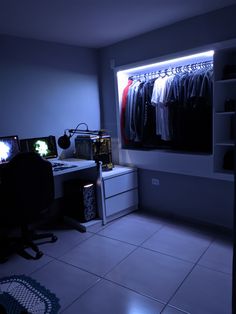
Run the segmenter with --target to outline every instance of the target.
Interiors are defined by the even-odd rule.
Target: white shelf
[[[105,179],[114,177],[126,174],[127,173],[135,171],[133,167],[129,167],[125,166],[126,167],[119,165],[114,165],[113,169],[111,170],[106,171],[102,171],[102,177]]]
[[[235,144],[233,140],[228,140],[230,141],[227,141],[215,143],[215,145],[220,146],[228,146],[233,147]]]
[[[235,114],[235,111],[218,111],[214,114],[221,116],[230,116]]]
[[[236,83],[236,78],[232,78],[234,79],[224,79],[215,81],[215,83],[220,84],[225,84]]]

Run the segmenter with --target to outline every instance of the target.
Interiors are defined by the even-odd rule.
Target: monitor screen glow
[[[14,135],[12,136],[10,136],[0,137],[0,164],[3,164],[9,162],[14,156],[20,152],[18,136]]]
[[[39,154],[41,156],[48,159],[51,158],[56,158],[57,156],[57,148],[56,141],[54,136],[50,136],[46,137],[41,137],[33,138],[23,139],[20,141],[21,149],[22,151],[31,152],[35,152]]]

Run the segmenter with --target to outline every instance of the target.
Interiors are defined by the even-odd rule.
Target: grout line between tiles
[[[118,241],[128,244],[135,246],[136,248],[133,250],[125,257],[121,260],[113,267],[104,275],[104,277],[114,269],[126,259],[138,249],[143,247],[140,246],[145,242],[145,241],[151,237],[160,230],[161,230],[163,226],[161,228],[156,231],[145,240],[138,245],[131,244],[127,242],[123,241],[117,240]],[[112,239],[114,240],[114,238],[106,237]]]
[[[61,263],[63,263],[77,269],[85,272],[89,274],[97,277],[101,279],[104,277],[93,272],[83,268],[70,263],[59,259],[60,258],[55,258],[55,260]]]
[[[49,261],[43,265],[42,265],[33,271],[28,274],[31,275],[38,271],[42,269],[48,265],[56,259],[53,257],[49,257],[53,259]]]
[[[153,233],[140,243],[138,244],[131,243],[123,240],[117,239],[117,238],[106,235],[100,234],[99,233],[96,235],[100,236],[114,240],[127,244],[132,245],[139,247],[141,247],[143,243],[147,241],[150,238],[160,231],[165,225],[161,225],[159,229],[153,232]]]
[[[167,307],[169,306],[169,307],[174,309],[184,314],[191,314],[191,313],[184,310],[175,306],[166,304],[159,314],[162,314]]]
[[[169,305],[170,302],[174,297],[178,291],[179,291],[183,284],[190,275],[194,269],[195,268],[202,257],[206,252],[212,244],[215,239],[213,238],[207,247],[199,257],[195,263],[194,262],[193,266],[187,274],[179,285],[176,289],[174,293],[172,295],[167,302],[167,305],[165,306]]]
[[[79,245],[85,241],[89,239],[95,235],[93,234],[91,234],[91,235],[87,237],[87,238],[80,241],[76,244],[69,248],[64,252],[60,255],[56,257],[51,255],[48,253],[44,253],[44,255],[54,258],[58,258],[57,259],[68,253],[70,251],[74,249]]]
[[[214,269],[210,267],[199,264],[197,264],[198,267],[207,269],[215,272],[230,276],[231,277],[233,276],[231,275],[233,274],[229,273],[219,270]]]
[[[99,278],[84,291],[75,299],[67,306],[59,313],[63,313],[64,312],[76,302],[86,293],[96,285],[103,279]]]
[[[145,297],[151,300],[155,301],[164,305],[166,305],[166,302],[162,300],[160,300],[144,293],[143,292],[139,292],[134,289],[131,288],[121,284],[122,283],[115,282],[110,279],[103,277],[105,278],[101,278],[104,280],[109,282],[113,284],[121,287],[131,291],[137,294]]]
[[[162,255],[178,260],[182,262],[188,263],[191,264],[195,264],[195,262],[184,259],[181,258],[176,256],[165,253],[159,251],[144,247],[139,247],[141,248],[148,251]]]

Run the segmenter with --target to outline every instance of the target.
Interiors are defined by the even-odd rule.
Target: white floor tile
[[[191,313],[183,311],[179,309],[169,306],[168,306],[164,309],[165,310],[160,313],[163,314],[191,314]]]
[[[130,290],[107,281],[106,280],[102,280],[89,290],[80,298],[67,309],[62,313],[67,314],[73,314],[77,313],[90,314],[96,314],[100,313],[109,314],[159,314],[164,306],[165,305],[160,303],[141,295],[134,292]]]
[[[23,274],[31,276],[53,292],[59,297],[62,308],[59,313],[73,313],[92,314],[102,313],[127,314],[227,314],[231,314],[231,299],[232,249],[231,244],[222,240],[222,237],[212,242],[212,235],[193,228],[143,214],[138,211],[111,222],[93,233],[81,233],[72,229],[58,228],[53,231],[58,237],[58,242],[40,245],[40,249],[46,254],[40,260],[27,260],[17,255],[11,256],[8,262],[0,265],[0,278],[16,274]],[[107,279],[100,279],[103,275]],[[198,262],[197,266],[193,265]]]
[[[64,230],[60,230],[52,232],[58,237],[56,238],[58,238],[56,242],[52,243],[46,243],[41,245],[40,247],[43,252],[48,255],[56,258],[64,254],[70,250],[83,241],[89,238],[93,234],[86,232],[87,233],[82,233],[76,230],[71,229],[68,229]]]
[[[106,278],[118,283],[145,295],[152,297],[163,302],[167,302],[193,267],[193,264],[188,262],[183,261],[155,252],[141,248],[139,248],[130,255],[106,276]]]
[[[212,239],[208,236],[202,234],[191,229],[179,228],[164,227],[141,245],[144,246],[143,247],[176,257],[192,262],[196,262],[205,251],[210,244]]]
[[[217,272],[200,266],[196,266],[173,298],[170,302],[171,305],[175,306],[193,314],[231,314],[231,276],[227,274],[221,272]]]
[[[103,276],[115,266],[136,248],[135,246],[115,240],[111,239],[98,235],[94,235],[88,239],[80,244],[69,252],[60,258],[60,260],[64,261],[93,273],[100,276]]]
[[[130,218],[127,216],[116,221],[109,225],[98,233],[101,235],[116,239],[132,244],[136,245],[140,245],[144,241],[147,239],[162,227],[162,224],[157,220],[152,220],[148,217],[142,217],[133,214]]]
[[[205,253],[200,260],[198,264],[215,270],[220,271],[227,273],[232,274],[232,267],[233,249],[232,244],[228,241],[219,240],[215,240],[208,249]]]
[[[59,261],[52,261],[44,267],[30,275],[40,283],[46,287],[52,292],[56,294],[60,301],[61,309],[62,310],[69,305],[74,301],[84,292],[96,282],[99,278],[89,273],[67,264]]]
[[[38,260],[29,260],[25,259],[18,255],[13,255],[9,257],[8,261],[2,264],[0,264],[0,277],[2,277],[14,275],[19,275],[23,274],[28,275],[34,271],[40,268],[49,262],[52,261],[52,258],[45,255]]]

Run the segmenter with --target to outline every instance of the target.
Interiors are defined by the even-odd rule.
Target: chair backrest
[[[11,212],[13,221],[17,220],[21,223],[29,223],[41,215],[39,214],[50,205],[54,198],[54,181],[51,163],[40,156],[37,153],[28,152],[17,154],[4,168],[2,176],[2,185],[6,207],[8,211],[8,217]]]

